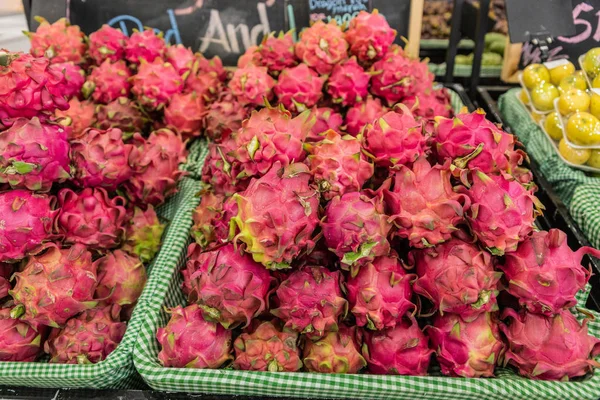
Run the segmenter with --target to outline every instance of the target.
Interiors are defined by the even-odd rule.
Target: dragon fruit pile
[[[530,379],[568,380],[586,375],[599,365],[593,358],[600,354],[600,342],[568,310],[576,304],[575,294],[587,284],[591,272],[582,266],[583,255],[600,256],[600,251],[585,247],[572,252],[561,230],[538,231],[534,221],[544,208],[535,196],[535,186],[515,137],[487,120],[482,110],[451,116],[445,91],[431,89],[432,81],[425,64],[409,59],[393,42],[395,34],[379,14],[361,13],[345,31],[333,24],[316,23],[302,33],[294,46],[290,35],[268,36],[260,45],[245,54],[213,111],[236,113],[230,125],[213,116],[207,134],[212,140],[204,167],[200,205],[193,212],[192,242],[182,274],[187,304],[170,309],[170,321],[156,333],[161,349],[157,357],[164,367],[215,368],[278,372],[360,373],[411,375],[441,374],[454,377],[493,377],[497,367],[512,368]],[[245,120],[240,105],[252,109]]]
[[[178,182],[183,174],[178,167],[187,158],[186,138],[196,130],[189,120],[197,110],[188,105],[179,110],[178,99],[196,98],[195,92],[184,92],[184,81],[190,70],[179,48],[166,46],[164,40],[150,31],[138,32],[127,38],[120,31],[106,26],[86,38],[77,26],[71,26],[63,19],[51,24],[42,20],[37,32],[30,33],[31,54],[0,51],[0,308],[0,361],[23,361],[48,360],[52,363],[87,364],[103,361],[118,345],[147,279],[146,265],[150,263],[159,249],[164,226],[154,209],[176,192]],[[198,101],[197,106],[203,112],[203,103]]]

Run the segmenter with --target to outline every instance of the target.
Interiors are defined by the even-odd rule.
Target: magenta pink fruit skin
[[[199,304],[205,318],[214,322],[218,322],[227,329],[241,325],[246,327],[253,318],[259,315],[266,310],[267,303],[267,296],[271,287],[272,279],[266,269],[246,254],[240,254],[240,249],[236,250],[233,244],[228,244],[203,253],[202,248],[193,242],[188,249],[188,258],[186,269],[182,271],[184,278],[183,289],[188,295],[188,299]]]
[[[59,211],[54,209],[56,201],[55,197],[41,194],[37,194],[24,190],[13,190],[0,193],[0,213],[1,217],[0,224],[3,228],[0,232],[0,262],[14,262],[22,259],[36,250],[44,242],[53,239],[53,225]]]
[[[405,106],[401,105],[393,111],[388,112],[365,127],[363,133],[363,144],[366,151],[371,154],[376,165],[384,167],[392,167],[414,162],[420,157],[424,155],[427,149],[426,138],[423,134],[423,128],[421,123],[416,121],[410,111]]]
[[[429,162],[424,156],[413,163],[412,168],[402,165],[380,189],[383,193],[385,204],[396,227],[395,235],[409,240],[412,247],[422,248],[438,244],[450,239],[453,232],[457,230],[457,226],[465,222],[464,217],[465,213],[470,207],[470,198],[464,194],[458,194],[453,189],[451,179],[451,172],[449,164],[431,166]],[[393,189],[389,190],[392,183]]]
[[[45,243],[38,254],[31,256],[22,271],[15,274],[16,282],[14,289],[10,291],[16,305],[25,307],[22,319],[30,323],[58,327],[63,325],[72,317],[85,310],[95,307],[97,303],[93,298],[97,283],[96,268],[92,261],[92,255],[84,245],[77,244],[67,249],[60,249],[55,243]]]
[[[368,96],[364,102],[358,103],[354,106],[349,108],[346,115],[345,120],[346,131],[353,136],[357,136],[363,129],[366,125],[383,116],[389,110],[382,105],[380,99]]]
[[[291,164],[283,169],[278,161],[262,178],[252,179],[246,191],[233,195],[238,205],[238,215],[232,218],[232,231],[234,227],[239,233],[232,239],[236,242],[245,244],[245,251],[251,253],[254,259],[270,269],[287,269],[295,258],[314,247],[314,232],[319,223],[318,211],[319,205],[318,193],[308,184],[311,176],[306,165],[298,163]]]
[[[0,300],[9,295],[9,291],[11,288],[10,279],[14,270],[13,265],[8,263],[0,263]]]
[[[259,66],[263,66],[262,63],[261,56],[259,50],[259,46],[254,45],[247,48],[245,52],[238,58],[237,64],[237,68],[244,68],[251,65]]]
[[[151,262],[160,248],[163,234],[166,226],[160,222],[153,206],[148,204],[144,210],[136,206],[128,209],[126,229],[126,239],[122,247],[123,250],[131,255],[139,257],[142,262],[146,264]]]
[[[273,90],[279,101],[286,109],[295,112],[302,112],[316,105],[323,95],[322,90],[325,80],[305,64],[301,64],[297,66],[285,69],[279,75],[278,81]]]
[[[295,372],[301,369],[303,365],[297,343],[298,339],[298,334],[279,327],[276,321],[270,321],[262,322],[259,320],[255,320],[252,325],[245,330],[234,342],[235,356],[233,367],[239,370],[280,372]]]
[[[61,18],[50,25],[45,19],[40,24],[35,32],[27,35],[30,39],[31,43],[30,53],[37,58],[47,57],[51,63],[60,63],[72,61],[77,64],[85,63],[87,46],[84,34],[77,25],[70,25],[65,18]]]
[[[351,266],[373,260],[376,257],[389,255],[390,244],[386,238],[391,229],[391,225],[384,214],[383,205],[379,198],[370,198],[361,192],[350,192],[332,199],[326,209],[326,218],[321,224],[326,246],[339,257],[344,265]]]
[[[223,91],[223,85],[216,72],[202,73],[194,74],[192,70],[192,74],[185,79],[184,93],[194,93],[202,100],[205,105],[208,105],[217,100]]]
[[[121,60],[111,64],[110,60],[106,60],[99,67],[94,67],[87,79],[86,87],[84,85],[84,93],[88,84],[93,91],[91,95],[95,102],[100,103],[107,104],[115,100],[120,97],[128,97],[130,93],[131,87],[130,79],[132,75],[125,62]]]
[[[23,118],[16,119],[9,129],[0,133],[0,183],[9,183],[12,188],[19,188],[28,189],[33,191],[46,192],[50,190],[54,182],[65,182],[70,176],[69,144],[67,140],[68,129],[59,124],[49,123],[43,123],[35,116],[30,120]]]
[[[362,62],[371,62],[384,56],[394,41],[396,36],[396,31],[391,28],[383,15],[373,12],[369,13],[362,10],[350,23],[345,33],[345,37],[350,47],[350,52],[358,58]]]
[[[413,315],[417,307],[411,302],[412,292],[411,284],[417,275],[407,273],[395,253],[389,256],[379,257],[372,262],[362,266],[356,276],[349,277],[346,285],[347,291],[347,297],[350,304],[350,310],[355,317],[357,326],[364,326],[373,330],[381,330],[395,327],[410,310]]]
[[[66,82],[63,88],[63,92],[65,96],[69,99],[79,96],[83,85],[85,81],[85,73],[83,69],[79,66],[71,62],[66,62],[64,63],[50,64],[50,69],[56,70],[63,74],[64,74]]]
[[[39,354],[42,340],[41,333],[26,322],[16,319],[11,318],[9,308],[4,308],[0,310],[0,361],[5,362],[9,361],[30,362],[35,361]]]
[[[66,326],[61,330],[54,330],[43,348],[50,357],[50,363],[71,364],[98,363],[104,360],[117,348],[125,333],[126,323],[120,321],[119,316],[121,310],[119,306],[109,306],[102,308],[97,308],[85,311],[80,315],[67,321]]]
[[[129,39],[123,33],[120,29],[117,29],[105,24],[98,30],[89,35],[89,47],[88,54],[94,61],[97,66],[101,64],[107,59],[113,62],[123,59],[125,56],[125,47]]]
[[[295,52],[297,57],[305,64],[313,69],[320,75],[326,75],[330,74],[334,66],[339,63],[348,58],[348,44],[340,27],[336,25],[334,20],[326,25],[323,21],[318,21],[309,28],[305,29],[301,32],[299,41],[296,44]]]
[[[157,330],[156,337],[162,348],[158,355],[159,362],[165,367],[186,368],[207,368],[216,369],[233,358],[231,354],[232,335],[230,330],[226,330],[219,324],[205,320],[202,315],[202,311],[196,303],[183,308],[178,306],[168,311],[172,315],[167,325]]]
[[[431,341],[432,348],[436,349],[437,359],[440,364],[442,375],[470,378],[493,377],[495,366],[502,360],[506,347],[501,338],[496,317],[490,313],[483,313],[471,321],[465,321],[455,314],[437,315],[434,320],[434,325],[425,329]]]
[[[194,137],[200,136],[202,123],[203,118],[206,112],[203,100],[194,92],[186,94],[175,94],[171,99],[169,105],[165,108],[164,115],[164,120],[167,125],[182,134],[184,139]]]
[[[74,182],[81,187],[101,187],[109,191],[114,191],[134,174],[129,164],[133,145],[123,143],[123,135],[120,129],[99,130],[92,128],[88,128],[81,138],[71,141],[71,157],[76,170]]]
[[[137,74],[132,77],[132,87],[131,91],[136,97],[139,103],[143,106],[152,109],[160,109],[166,105],[172,96],[183,91],[184,82],[173,66],[169,62],[164,62],[161,58],[157,58],[152,62],[142,62],[138,68]]]
[[[276,73],[287,68],[293,67],[298,64],[298,61],[295,54],[293,37],[291,32],[287,32],[287,33],[276,36],[272,33],[265,37],[258,48],[258,52],[260,56],[260,65],[267,67],[270,72]]]
[[[422,92],[416,94],[415,96],[403,99],[402,103],[412,110],[413,114],[416,116],[432,120],[436,117],[452,118],[454,114],[451,104],[451,99],[448,90],[445,88],[434,89],[430,88]]]
[[[151,29],[145,29],[144,31],[134,32],[130,37],[125,46],[125,57],[127,61],[133,64],[142,64],[144,60],[151,63],[158,58],[163,58],[166,50],[166,44],[163,38],[156,35],[156,33]]]
[[[196,62],[197,68],[199,73],[206,74],[215,73],[221,82],[224,82],[228,79],[229,75],[228,71],[224,67],[222,61],[219,56],[214,56],[210,59],[206,58],[200,54],[196,54]]]
[[[364,184],[374,174],[374,168],[372,164],[363,153],[360,141],[349,135],[343,137],[332,129],[322,134],[322,141],[316,143],[312,146],[306,146],[309,152],[308,161],[314,181],[318,186],[324,198],[329,200],[336,196],[351,192],[360,191]]]
[[[65,127],[67,134],[69,140],[75,139],[81,136],[84,130],[93,126],[96,122],[96,106],[92,101],[88,100],[80,101],[77,97],[73,97],[69,102],[69,109],[64,111],[58,110],[54,114],[59,118],[70,118],[71,122],[70,127]]]
[[[588,334],[587,319],[581,325],[573,315],[567,310],[563,310],[558,314],[551,317],[530,313],[523,311],[519,313],[507,308],[502,315],[503,320],[510,319],[508,324],[501,324],[500,329],[508,340],[508,348],[504,358],[504,365],[512,365],[519,369],[519,374],[531,379],[542,380],[563,380],[585,375],[600,365],[593,358],[600,354],[600,340]]]
[[[342,278],[340,271],[331,272],[324,267],[312,266],[307,266],[291,273],[280,285],[276,291],[276,295],[279,304],[278,308],[271,309],[271,313],[280,319],[285,323],[285,327],[297,332],[306,334],[314,340],[338,329],[338,320],[346,315],[348,308],[348,302],[344,299],[340,285]]]
[[[568,246],[566,234],[558,229],[552,229],[548,232],[542,231],[533,233],[520,244],[515,252],[506,254],[504,263],[497,266],[504,272],[508,282],[508,292],[519,299],[519,303],[533,313],[549,315],[559,313],[561,309],[573,307],[577,304],[576,293],[584,288],[590,277],[591,271],[584,268],[581,264],[582,259],[585,254],[590,254],[596,257],[600,257],[600,251],[589,247],[582,247],[574,253]]]
[[[134,102],[124,97],[121,97],[106,105],[98,105],[94,115],[97,120],[94,126],[99,129],[104,130],[108,130],[112,128],[120,129],[123,133],[124,137],[129,137],[138,132],[142,132],[145,124],[145,119],[142,113]]]
[[[146,269],[138,257],[130,255],[121,250],[115,250],[98,259],[94,262],[97,268],[98,284],[95,294],[95,298],[100,299],[101,303],[109,305],[116,304],[124,308],[131,308],[136,304],[138,299],[141,294],[147,279]]]
[[[245,105],[251,105],[260,106],[264,105],[265,98],[269,101],[273,99],[273,92],[272,90],[275,85],[274,79],[269,75],[266,67],[261,67],[253,65],[249,65],[243,68],[239,68],[235,71],[229,84],[229,88],[234,96],[236,96],[239,102]]]
[[[323,140],[322,134],[329,130],[333,130],[339,133],[344,122],[343,117],[340,113],[329,107],[322,107],[316,108],[316,107],[311,110],[311,116],[309,117],[315,119],[314,123],[305,140],[307,142],[317,142]]]
[[[353,56],[342,64],[338,64],[334,67],[328,80],[327,91],[333,99],[334,103],[344,106],[352,106],[363,101],[368,96],[368,88],[371,77],[358,63]]]
[[[49,68],[50,62],[47,58],[34,58],[31,54],[15,53],[9,53],[10,62],[8,66],[0,66],[0,119],[21,117],[28,118],[43,115],[43,113],[51,113],[58,109],[63,110],[68,109],[68,101],[66,94],[68,84],[64,75],[60,70]]]
[[[176,45],[171,45],[167,47],[164,55],[167,62],[171,63],[179,74],[183,76],[187,72],[191,70],[196,57],[192,51],[188,48],[180,44]]]
[[[431,248],[412,251],[409,257],[416,267],[416,272],[419,277],[413,285],[413,290],[430,301],[433,305],[433,311],[439,310],[440,314],[453,313],[461,315],[465,320],[471,320],[483,312],[494,311],[498,309],[496,298],[499,289],[497,284],[502,274],[493,270],[490,254],[480,249],[476,246],[458,239],[453,239]]]
[[[236,142],[231,136],[220,143],[209,143],[208,148],[208,153],[202,171],[202,181],[207,184],[211,185],[216,194],[230,196],[238,192],[244,191],[248,185],[250,180],[244,179],[237,179],[242,167],[240,163],[235,163],[235,159],[229,155],[237,150]]]
[[[368,364],[361,354],[361,349],[357,339],[357,326],[349,327],[344,324],[340,324],[338,332],[329,332],[323,337],[315,341],[305,337],[303,352],[303,362],[308,372],[327,373],[334,373],[338,374],[343,373],[356,374]]]
[[[423,334],[414,317],[410,316],[398,322],[395,328],[378,331],[362,330],[364,343],[361,351],[368,364],[368,371],[374,374],[386,375],[390,374],[397,375],[405,375],[426,376],[433,350],[429,349],[428,342],[428,337]]]
[[[117,196],[110,198],[106,190],[99,187],[97,188],[86,188],[77,193],[69,189],[61,189],[58,195],[60,213],[57,219],[57,229],[64,237],[65,243],[72,244],[79,243],[87,246],[92,249],[103,250],[119,247],[123,239],[125,231],[124,227],[126,214],[124,198]]]
[[[226,139],[234,132],[240,129],[242,125],[242,121],[249,117],[250,113],[250,109],[242,106],[230,92],[224,92],[219,99],[208,106],[202,125],[204,129],[204,134],[210,139],[218,143],[220,143]]]
[[[219,245],[228,241],[229,229],[229,224],[232,216],[237,215],[237,205],[235,201],[231,196],[226,198],[222,195],[211,192],[206,192],[201,195],[201,200],[199,205],[193,212],[193,218],[194,224],[192,227],[192,235],[198,244],[205,250]]]

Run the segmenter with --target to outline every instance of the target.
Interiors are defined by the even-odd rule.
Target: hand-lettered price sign
[[[350,22],[350,20],[357,16],[360,11],[372,11],[371,0],[308,0],[308,6],[309,18],[311,22],[315,22],[321,20],[328,22],[335,18],[338,24],[346,24]]]

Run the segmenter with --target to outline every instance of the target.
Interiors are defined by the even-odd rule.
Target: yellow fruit
[[[587,159],[587,164],[592,167],[600,169],[600,150],[591,150],[591,154],[588,160]]]
[[[568,145],[564,138],[560,140],[558,147],[559,151],[563,158],[570,162],[574,164],[580,165],[586,163],[590,157],[591,153],[590,149],[577,149],[572,147]]]
[[[568,118],[566,129],[566,133],[569,141],[578,145],[593,145],[600,144],[600,120],[588,112],[576,112]]]
[[[530,101],[525,89],[523,88],[522,88],[519,94],[519,97],[522,102],[526,105],[530,105]]]
[[[534,107],[538,110],[543,111],[551,111],[554,107],[554,99],[558,98],[560,94],[555,86],[548,82],[541,82],[533,88],[530,93],[532,102]]]
[[[590,109],[590,113],[595,116],[595,117],[600,119],[600,95],[593,92],[592,92],[591,96]]]
[[[582,68],[591,78],[595,78],[596,76],[600,74],[600,47],[589,50],[584,56],[582,62]]]
[[[550,82],[550,74],[547,68],[540,64],[531,64],[524,69],[522,77],[524,85],[527,89],[532,90],[535,86],[541,82]]]
[[[530,114],[534,122],[539,123],[541,120],[544,114],[541,114],[537,112],[533,111],[531,111]]]
[[[595,77],[592,82],[592,88],[600,88],[600,75],[599,75]]]
[[[550,82],[556,86],[558,86],[562,80],[564,78],[571,75],[576,71],[575,66],[570,61],[559,66],[553,68],[549,70],[550,78]]]
[[[560,81],[559,86],[559,90],[564,93],[570,89],[577,89],[585,91],[587,88],[587,84],[584,76],[580,74],[576,73],[565,77]]]
[[[560,115],[555,111],[549,114],[548,114],[545,120],[544,125],[545,131],[549,134],[551,138],[558,141],[563,138],[563,134],[562,129],[560,123]]]
[[[564,116],[568,115],[576,111],[588,111],[590,104],[590,96],[584,91],[577,89],[571,89],[560,95],[558,102],[558,108],[561,114]]]

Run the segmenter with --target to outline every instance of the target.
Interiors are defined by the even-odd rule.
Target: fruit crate
[[[169,261],[179,257],[181,247],[185,245],[189,230],[191,225],[178,218],[178,211],[196,200],[195,196],[197,187],[196,182],[189,178],[183,178],[179,185],[179,192],[156,210],[162,222],[167,223],[161,248],[148,268],[148,281],[129,321],[125,335],[117,348],[101,363],[85,365],[51,364],[43,360],[36,362],[0,362],[0,385],[35,387],[76,388],[140,388],[145,386],[135,370],[132,359],[132,350],[147,312],[147,304],[156,290],[155,284],[157,276],[163,276],[164,265],[168,265]]]

